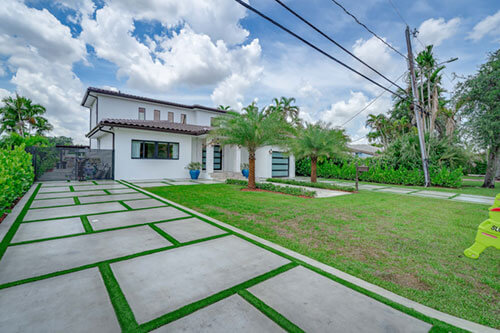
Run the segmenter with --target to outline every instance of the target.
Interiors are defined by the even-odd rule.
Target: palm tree
[[[6,97],[1,101],[5,104],[0,109],[0,113],[2,121],[0,128],[0,133],[7,132],[16,132],[23,136],[26,134],[31,134],[31,130],[35,130],[36,134],[42,134],[52,129],[52,125],[49,124],[47,119],[42,116],[46,111],[44,107],[38,104],[34,104],[30,99],[16,94],[16,98],[10,97]]]
[[[349,140],[343,129],[334,129],[330,128],[330,124],[321,122],[314,124],[306,123],[305,127],[298,130],[296,137],[289,142],[290,150],[296,158],[309,158],[311,162],[311,182],[317,182],[317,165],[318,159],[332,157],[343,154],[347,149],[346,145]]]
[[[280,99],[276,98],[273,99],[274,105],[270,105],[266,110],[265,113],[273,112],[277,112],[282,114],[286,121],[296,125],[300,124],[299,114],[300,110],[298,106],[292,104],[296,102],[296,99],[292,97],[288,98],[283,96]]]
[[[255,189],[255,170],[256,150],[263,146],[279,144],[285,141],[289,137],[293,130],[290,124],[285,121],[280,113],[276,112],[269,112],[261,110],[253,103],[244,108],[242,113],[232,111],[228,111],[225,115],[215,118],[214,124],[214,128],[211,132],[209,137],[216,140],[223,145],[228,144],[241,146],[248,148],[249,158],[249,167],[248,188]]]
[[[231,110],[231,107],[228,105],[219,105],[218,108],[219,110],[223,110],[227,111]]]

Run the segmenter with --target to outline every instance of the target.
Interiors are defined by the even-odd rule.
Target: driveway
[[[263,332],[272,331],[351,332],[428,332],[434,321],[423,314],[418,319],[346,286],[345,282],[321,270],[215,222],[173,203],[156,198],[125,183],[110,181],[89,182],[50,182],[38,184],[24,197],[10,219],[0,225],[0,234],[3,238],[0,251],[0,332],[55,331],[59,332],[178,331],[202,331],[225,332],[244,331]],[[151,180],[148,184],[171,186],[176,183]]]

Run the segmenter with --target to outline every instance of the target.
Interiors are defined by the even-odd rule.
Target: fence
[[[35,171],[35,180],[45,181],[56,180],[86,180],[109,179],[114,179],[114,163],[113,150],[97,149],[90,149],[86,147],[70,146],[58,146],[54,147],[31,147],[26,150],[33,155],[33,164]]]

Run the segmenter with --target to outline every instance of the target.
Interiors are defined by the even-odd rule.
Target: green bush
[[[355,188],[350,186],[344,186],[321,182],[316,183],[304,181],[299,181],[290,179],[276,178],[268,178],[267,181],[270,182],[280,183],[294,185],[311,187],[325,189],[334,190],[338,190],[352,192],[356,189]]]
[[[424,185],[424,175],[422,169],[408,169],[404,167],[396,168],[384,164],[380,159],[373,158],[371,159],[364,159],[363,163],[369,166],[369,172],[364,172],[359,174],[359,180],[363,181],[389,184],[412,185]],[[328,160],[318,163],[317,172],[318,177],[338,179],[355,180],[356,170],[354,161],[341,161]],[[451,187],[460,187],[462,184],[462,168],[457,168],[452,170],[445,166],[431,166],[429,171],[432,185],[436,186]],[[296,161],[296,166],[297,174],[306,176],[310,176],[310,161],[305,159]]]
[[[14,201],[25,193],[29,189],[33,182],[34,178],[34,174],[31,160],[32,158],[31,154],[27,153],[24,144],[13,149],[0,149],[0,216],[7,212]]]
[[[293,195],[299,196],[314,197],[316,194],[316,192],[306,190],[302,188],[291,187],[287,186],[281,186],[269,183],[256,183],[256,188],[258,189],[276,192]],[[236,185],[247,186],[247,181],[243,180],[233,179],[227,179],[225,184],[231,184]]]

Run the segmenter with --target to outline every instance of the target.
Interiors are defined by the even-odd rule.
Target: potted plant
[[[249,164],[247,163],[241,163],[241,171],[243,176],[248,179],[249,175]]]
[[[198,179],[199,176],[201,171],[202,166],[200,162],[192,162],[187,165],[186,169],[188,169],[190,174],[191,179],[195,180]]]

